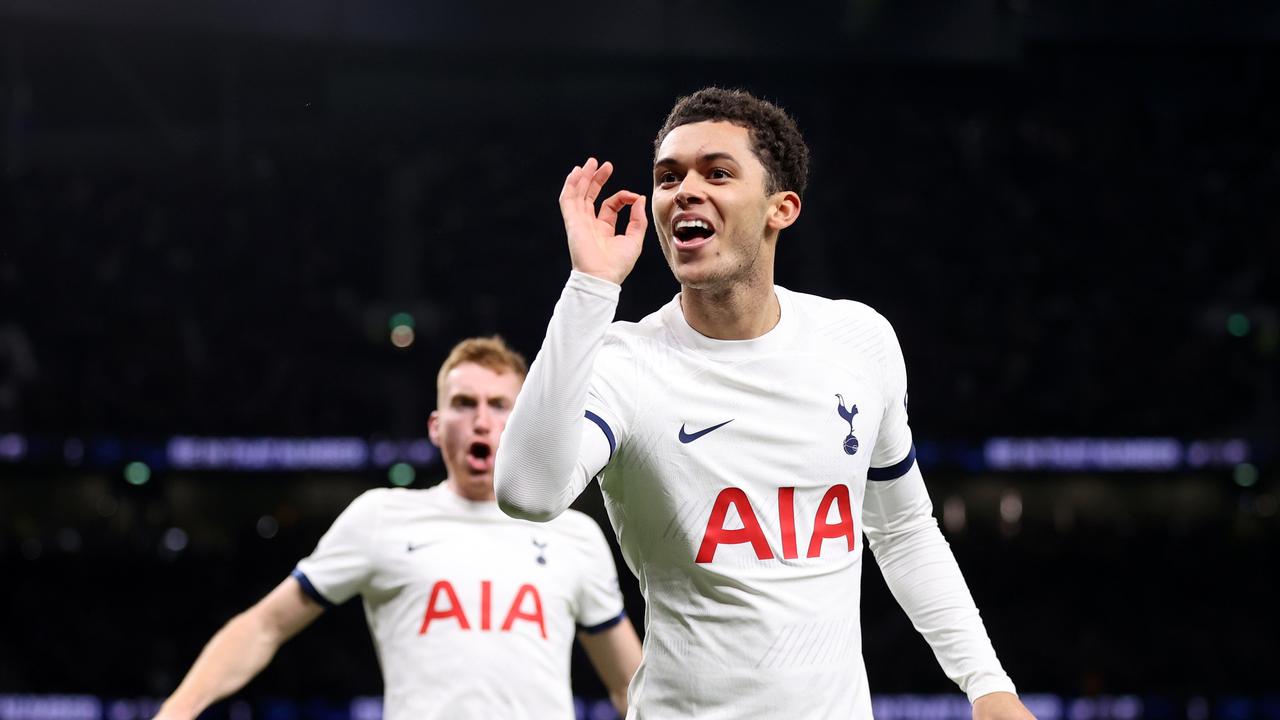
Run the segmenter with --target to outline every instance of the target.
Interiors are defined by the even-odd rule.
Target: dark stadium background
[[[222,623],[280,581],[350,499],[368,487],[438,482],[443,470],[420,441],[434,400],[434,372],[450,345],[465,335],[499,332],[532,358],[569,267],[555,198],[567,170],[590,154],[616,162],[619,185],[647,193],[652,136],[675,97],[709,83],[745,88],[781,103],[797,117],[814,153],[802,220],[782,237],[777,281],[795,290],[866,301],[895,322],[909,364],[913,424],[937,509],[1004,663],[1043,718],[1280,718],[1277,591],[1280,497],[1277,479],[1280,216],[1280,11],[1278,6],[971,0],[960,2],[639,2],[615,5],[468,3],[5,0],[0,18],[0,719],[146,717]],[[357,601],[305,630],[219,718],[368,718],[351,699],[379,696],[380,675]],[[862,605],[867,663],[880,718],[947,717],[949,683],[886,590],[868,553]],[[677,290],[649,233],[649,246],[624,291],[619,317],[637,320]],[[299,448],[287,463],[237,456],[230,439],[281,438]],[[574,689],[587,701],[601,689],[578,657]],[[644,606],[624,571],[629,612],[639,621]],[[594,489],[579,505],[605,520]]]

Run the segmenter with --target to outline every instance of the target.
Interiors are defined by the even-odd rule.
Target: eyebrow
[[[728,160],[732,162],[737,163],[736,157],[727,152],[720,151],[703,154],[696,159],[696,162],[701,163],[713,162],[720,160]],[[676,158],[666,157],[658,160],[653,164],[655,168],[671,165],[680,165]]]
[[[504,393],[482,396],[469,392],[461,391],[451,395],[451,402],[456,402],[462,400],[466,400],[478,402],[482,401],[492,403],[496,401],[507,402],[512,402],[512,397]]]

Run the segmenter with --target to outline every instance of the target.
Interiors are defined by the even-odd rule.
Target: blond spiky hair
[[[523,381],[528,371],[526,359],[519,353],[510,348],[500,336],[494,335],[487,337],[476,337],[464,339],[453,347],[450,353],[440,368],[437,377],[437,393],[438,401],[443,399],[445,379],[449,372],[463,363],[474,363],[498,373],[515,372]]]

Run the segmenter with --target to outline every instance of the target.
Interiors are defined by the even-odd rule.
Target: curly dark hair
[[[809,151],[794,120],[780,107],[741,90],[731,90],[715,87],[708,87],[678,99],[667,117],[654,142],[655,157],[663,140],[675,127],[705,121],[724,121],[743,127],[748,131],[753,151],[766,170],[766,192],[770,194],[783,190],[791,190],[802,196],[807,185],[809,157]]]

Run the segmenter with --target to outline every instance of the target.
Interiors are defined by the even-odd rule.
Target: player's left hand
[[[1027,709],[1016,695],[1006,692],[996,692],[979,697],[973,704],[972,711],[974,720],[1035,720],[1034,715]]]

